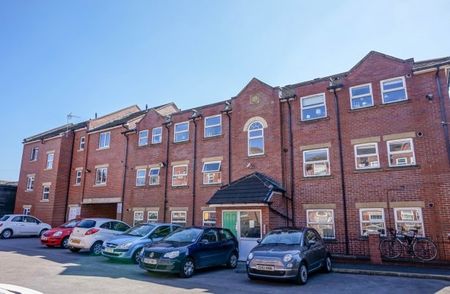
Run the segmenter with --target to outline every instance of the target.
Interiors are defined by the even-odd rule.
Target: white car
[[[69,238],[68,247],[73,252],[78,252],[82,249],[88,249],[92,254],[97,255],[101,254],[103,242],[108,239],[129,229],[129,225],[121,221],[105,218],[88,218],[82,220],[74,229]]]
[[[0,237],[4,239],[8,239],[14,236],[40,236],[52,227],[48,224],[44,223],[38,219],[32,216],[19,214],[11,214],[9,215],[5,215],[0,218]]]

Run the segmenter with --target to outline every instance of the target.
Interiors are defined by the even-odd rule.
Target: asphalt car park
[[[312,274],[307,285],[299,286],[289,282],[261,281],[250,281],[244,272],[220,267],[198,271],[191,279],[181,279],[176,275],[163,273],[149,273],[141,269],[136,264],[113,261],[101,256],[93,256],[86,252],[75,254],[66,249],[50,248],[41,245],[38,238],[15,238],[6,240],[0,240],[0,283],[19,285],[45,293],[125,293],[131,291],[135,294],[144,293],[182,293],[186,292],[203,293],[282,293],[294,291],[305,293],[351,293],[355,292],[374,293],[450,293],[450,282],[446,281],[375,276],[355,275],[333,273],[327,274]]]

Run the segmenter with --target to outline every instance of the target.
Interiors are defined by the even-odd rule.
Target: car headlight
[[[180,255],[180,251],[173,251],[171,252],[165,253],[164,256],[165,258],[169,258],[172,259],[178,257]]]
[[[55,237],[59,237],[62,236],[62,231],[58,231],[52,234],[54,235],[51,236]]]
[[[249,252],[248,259],[249,260],[253,259],[254,255],[252,251],[250,254]]]
[[[292,260],[293,258],[292,254],[287,254],[283,257],[283,261],[286,263]]]
[[[127,242],[129,243],[124,243],[117,246],[117,249],[129,249],[132,244],[134,243],[131,242]]]

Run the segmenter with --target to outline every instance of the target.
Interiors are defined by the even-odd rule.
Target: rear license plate
[[[114,249],[112,248],[106,247],[105,250],[105,252],[109,253],[113,253],[114,251]]]
[[[274,266],[262,265],[258,265],[256,266],[257,270],[266,271],[274,271]]]
[[[144,258],[143,262],[144,260],[144,264],[145,263],[153,265],[157,264],[157,260],[155,259],[148,258]]]
[[[78,239],[71,239],[71,243],[78,244],[80,244],[80,240]]]

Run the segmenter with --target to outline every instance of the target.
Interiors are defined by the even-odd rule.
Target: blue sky
[[[290,84],[348,70],[372,49],[402,58],[428,59],[450,55],[450,0],[424,1],[239,1],[112,1],[58,1],[2,0],[0,4],[0,139],[0,179],[17,180],[21,162],[23,138],[66,123],[66,115],[71,112],[83,119],[93,118],[95,112],[102,115],[133,104],[145,107],[173,101],[182,109],[219,101],[236,95],[253,76],[275,86]]]

